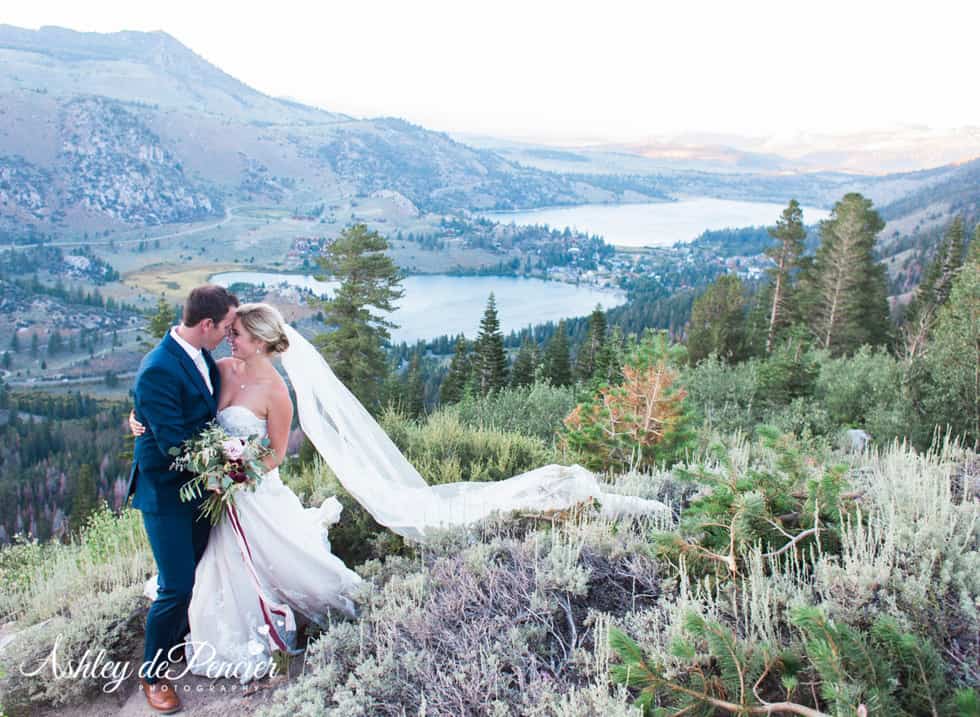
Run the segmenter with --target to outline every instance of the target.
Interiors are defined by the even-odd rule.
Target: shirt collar
[[[195,347],[182,338],[177,331],[178,326],[173,326],[170,331],[171,335],[190,357],[195,361],[200,357],[202,353],[201,349]]]

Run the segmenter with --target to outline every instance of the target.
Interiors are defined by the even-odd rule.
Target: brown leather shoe
[[[161,679],[152,684],[147,683],[144,679],[140,679],[140,685],[150,707],[160,714],[171,714],[181,710],[181,703],[176,691],[172,684],[167,679]]]

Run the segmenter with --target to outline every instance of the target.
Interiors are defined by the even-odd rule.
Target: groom
[[[134,398],[136,418],[147,428],[136,440],[128,493],[134,496],[132,504],[142,512],[144,524],[158,570],[158,593],[146,618],[144,661],[140,672],[142,688],[151,707],[164,715],[181,709],[178,696],[164,676],[170,658],[179,658],[180,648],[171,649],[181,644],[188,630],[188,613],[196,566],[206,546],[211,525],[207,518],[199,518],[199,501],[184,503],[179,499],[179,489],[190,476],[170,469],[174,457],[168,451],[199,433],[215,416],[220,383],[219,371],[209,352],[221,343],[234,320],[238,299],[221,286],[205,285],[192,290],[185,303],[182,319],[143,360],[135,379]]]

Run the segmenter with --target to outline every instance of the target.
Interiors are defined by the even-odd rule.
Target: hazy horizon
[[[276,13],[228,4],[177,2],[150,8],[114,0],[77,5],[59,0],[41,0],[5,10],[0,22],[35,29],[48,24],[86,32],[165,31],[222,70],[266,94],[360,117],[398,116],[431,129],[453,133],[556,144],[635,143],[679,135],[708,134],[753,138],[854,134],[903,128],[943,132],[980,126],[970,93],[963,90],[963,79],[972,62],[972,33],[980,12],[948,1],[933,2],[928,13],[879,3],[827,3],[817,13],[768,1],[747,7],[705,3],[677,8],[636,8],[625,2],[606,5],[599,14],[588,5],[501,2],[486,13],[447,2],[381,3],[309,8],[289,0],[276,5]]]

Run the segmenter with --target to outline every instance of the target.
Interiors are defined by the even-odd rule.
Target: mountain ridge
[[[586,148],[572,151],[502,142],[462,143],[457,135],[433,131],[394,117],[358,118],[263,94],[221,70],[165,32],[82,33],[50,25],[34,31],[0,24],[0,234],[63,233],[193,221],[222,215],[224,205],[260,202],[292,207],[330,205],[348,212],[360,197],[391,191],[395,203],[425,213],[518,209],[575,204],[657,201],[690,194],[751,201],[786,201],[790,198],[827,207],[847,191],[862,191],[882,206],[959,174],[949,167],[875,177],[833,172],[795,173],[780,164],[780,173],[764,172],[778,157],[763,153],[741,157],[721,147],[710,172],[697,156],[660,162],[634,154]],[[80,121],[98,141],[87,143],[83,162],[76,127]]]

